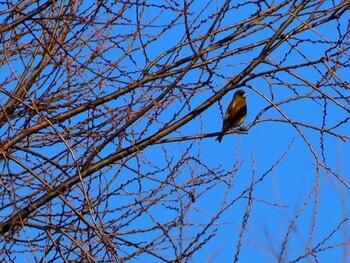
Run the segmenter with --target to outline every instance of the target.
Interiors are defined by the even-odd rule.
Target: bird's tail
[[[223,135],[219,135],[216,139],[216,142],[217,140],[220,144],[223,137]]]

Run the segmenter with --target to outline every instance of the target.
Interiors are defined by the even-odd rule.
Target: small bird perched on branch
[[[247,113],[247,107],[246,100],[247,92],[246,94],[243,90],[239,90],[237,91],[236,91],[231,102],[228,107],[224,118],[223,125],[221,133],[217,138],[216,140],[220,142],[221,142],[224,133],[231,129],[231,128],[239,126],[243,123],[246,117]]]

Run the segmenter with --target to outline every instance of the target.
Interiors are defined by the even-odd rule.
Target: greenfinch
[[[237,90],[239,91],[236,91],[231,102],[228,107],[224,118],[223,123],[221,134],[217,137],[217,141],[221,142],[222,138],[227,131],[234,127],[240,126],[244,121],[246,119],[247,111],[247,106],[246,101],[247,93],[242,90]]]

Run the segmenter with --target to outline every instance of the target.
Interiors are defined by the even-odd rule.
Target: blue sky
[[[250,128],[247,135],[227,135],[219,145],[213,138],[205,138],[201,144],[201,158],[214,166],[219,165],[229,170],[237,160],[237,154],[242,165],[234,180],[231,199],[239,194],[251,184],[253,169],[256,179],[271,167],[286,150],[290,147],[286,155],[273,171],[254,190],[254,202],[248,226],[244,236],[240,262],[268,262],[275,261],[272,250],[278,255],[289,228],[293,221],[293,229],[288,238],[287,252],[284,261],[294,260],[306,253],[305,246],[310,241],[310,248],[314,247],[329,235],[348,214],[349,205],[346,201],[350,191],[331,174],[317,164],[314,157],[305,141],[292,125],[277,121],[286,119],[272,107],[261,117],[274,120],[259,123]],[[226,211],[219,221],[223,224],[217,226],[218,234],[205,248],[195,255],[193,262],[229,262],[233,260],[247,200],[242,200]],[[324,103],[322,99],[304,97],[279,107],[291,120],[320,127],[323,120]],[[327,165],[344,178],[348,178],[349,168],[347,158],[350,149],[348,143],[327,134],[323,137]],[[290,45],[283,45],[270,56],[274,62],[285,59],[284,65],[291,65],[305,62],[305,57],[311,60],[319,58],[330,47],[326,44],[304,43],[300,42],[297,51],[291,51],[286,59],[285,55]],[[248,94],[248,117],[243,125],[250,125],[261,110],[270,103],[249,87],[245,89]],[[193,204],[194,207],[213,213],[218,209],[223,188],[214,189],[204,198]],[[207,132],[218,131],[221,127],[219,109],[216,104],[199,118]],[[348,112],[327,100],[326,128],[331,126],[348,117]],[[321,262],[344,260],[343,256],[349,245],[325,250],[317,255]],[[314,84],[321,79],[328,69],[321,66],[319,72],[313,68],[306,67],[292,70]],[[294,88],[300,94],[306,94],[313,89],[282,71],[275,77]],[[321,134],[317,131],[300,126],[302,133],[312,146],[321,160]],[[285,84],[271,84],[276,104],[295,95]],[[240,64],[254,57],[258,52],[253,50],[241,56],[227,58],[233,64],[237,63],[239,67],[225,68],[224,74],[234,74],[240,70]],[[348,241],[346,234],[347,221],[339,231],[323,244],[322,248]],[[251,87],[270,97],[270,88],[266,79],[258,78],[248,82]],[[334,22],[316,29],[328,39],[334,39],[338,37]],[[299,35],[300,39],[324,40],[314,32],[308,31]],[[346,123],[336,130],[340,134],[348,135],[350,125]],[[225,109],[234,92],[230,92],[220,101]],[[194,121],[182,128],[187,133],[195,133]],[[331,96],[336,96],[333,88],[324,86],[323,91]],[[269,66],[262,64],[253,73],[268,70]],[[339,92],[348,97],[349,92],[339,87]],[[348,75],[340,74],[342,79],[349,83]],[[243,18],[249,17],[249,13],[239,12]],[[204,94],[197,97],[199,101],[206,99]],[[273,31],[261,33],[261,38]],[[340,99],[341,103],[348,105],[347,101]],[[320,96],[315,91],[311,96]],[[311,231],[313,238],[309,240]],[[244,61],[240,60],[244,56]]]
[[[347,120],[349,113],[349,86],[350,79],[347,68],[336,68],[335,73],[328,75],[331,69],[339,60],[346,64],[349,55],[347,50],[325,62],[307,66],[300,65],[332,54],[347,46],[338,45],[337,40],[347,34],[348,12],[336,22],[331,22],[293,36],[275,50],[234,88],[243,88],[247,92],[248,114],[243,126],[248,128],[247,133],[226,135],[220,144],[212,137],[153,145],[136,153],[132,158],[115,163],[113,168],[106,167],[89,192],[91,198],[98,198],[100,185],[106,186],[113,179],[110,190],[121,195],[104,202],[111,208],[125,207],[102,218],[107,221],[117,218],[128,212],[139,190],[145,191],[140,196],[146,195],[146,190],[157,190],[160,182],[174,176],[174,184],[188,183],[191,178],[207,180],[216,176],[208,170],[224,176],[221,183],[209,189],[212,184],[207,182],[194,188],[198,198],[187,207],[190,197],[178,187],[175,192],[164,198],[164,202],[151,207],[148,211],[151,215],[141,217],[119,229],[120,233],[153,226],[154,219],[161,223],[171,221],[181,209],[186,209],[184,235],[189,238],[183,245],[189,245],[196,236],[223,206],[229,206],[208,230],[200,242],[215,232],[214,236],[191,258],[190,262],[233,262],[245,212],[251,208],[242,241],[238,262],[276,262],[284,241],[288,240],[282,262],[294,261],[307,252],[306,247],[325,249],[316,255],[319,262],[345,262],[349,254],[348,235],[348,229],[349,191],[332,173],[349,182],[350,165],[348,159],[350,152],[349,142],[315,129],[323,126],[327,129],[339,124],[332,132],[349,137],[350,126]],[[94,98],[114,92],[143,77],[145,65],[151,65],[149,72],[157,72],[161,66],[194,54],[188,45],[160,59],[156,67],[151,63],[166,51],[175,47],[185,36],[184,17],[171,10],[152,7],[146,10],[141,20],[143,24],[151,23],[151,27],[142,28],[143,36],[132,41],[128,38],[104,53],[102,59],[92,66],[98,72],[105,63],[113,61],[118,65],[108,76],[110,80],[97,87],[90,80],[96,77],[87,69],[73,84],[86,82],[88,95],[83,99]],[[152,120],[152,113],[126,129],[127,138],[121,142],[124,147],[130,146],[135,138],[143,139],[155,133],[170,119],[174,118],[170,125],[195,109],[225,87],[231,78],[241,73],[260,53],[264,45],[251,46],[246,51],[231,55],[208,65],[214,71],[209,83],[203,84],[210,75],[205,68],[196,68],[187,72],[167,98],[165,109],[158,114],[157,121]],[[130,108],[135,112],[141,110],[149,98],[155,98],[174,81],[175,77],[171,76],[148,83],[130,94],[109,102],[105,106],[116,110],[101,115],[99,119],[91,125],[91,130],[129,109],[125,106],[132,101],[141,100]],[[200,115],[166,137],[171,138],[217,132],[221,130],[222,118],[235,90],[231,90]],[[290,7],[289,3],[275,15],[262,20],[261,25],[272,24],[255,32],[248,30],[232,43],[209,53],[207,59],[271,38],[288,16],[273,22]],[[222,4],[217,1],[212,2],[205,8],[206,2],[197,1],[188,9],[190,30],[192,39],[204,35],[215,18],[209,16],[220,9]],[[220,22],[218,28],[223,29],[253,16],[258,10],[258,6],[244,2],[232,7]],[[125,13],[128,19],[120,19],[108,30],[112,40],[120,40],[124,35],[131,34],[136,30],[135,6]],[[74,50],[83,62],[88,60],[91,51],[98,46],[96,33],[92,27],[88,34],[81,36],[95,40],[89,47]],[[146,47],[124,57],[132,42],[135,48],[158,35],[172,22],[175,26]],[[204,48],[239,30],[236,26],[208,38]],[[39,150],[51,158],[67,146],[62,144],[53,146],[49,145]],[[118,137],[104,149],[96,160],[114,153],[119,145]],[[96,112],[92,109],[64,123],[67,127],[84,120]],[[141,255],[131,262],[162,262],[149,255]],[[286,29],[287,33],[310,16],[306,12]],[[64,73],[51,91],[67,86],[67,77]],[[125,236],[135,242],[144,239],[148,234],[140,233]],[[247,207],[249,191],[252,181],[258,181],[251,192],[252,200],[251,207]],[[89,150],[78,146],[75,153],[78,158]],[[179,237],[181,228],[170,229],[175,241]],[[329,167],[333,172],[323,168],[317,161],[314,154]],[[275,68],[296,65],[292,68],[271,73]],[[333,3],[327,2],[322,5],[320,10],[328,10]],[[157,196],[169,191],[173,186],[169,183]],[[120,124],[110,123],[103,128],[112,130]],[[316,258],[308,257],[297,262],[316,262]],[[171,258],[174,254],[165,248],[163,256]],[[71,194],[75,197],[82,196],[76,187]],[[104,22],[111,14],[101,14],[99,19]],[[31,95],[38,98],[43,94],[39,89]],[[20,63],[12,62],[19,72],[23,69]],[[187,158],[185,163],[177,163],[185,153]],[[4,65],[5,76],[10,75],[10,68]],[[122,254],[133,250],[124,246]],[[198,40],[193,46],[198,48],[202,43]],[[157,235],[156,231],[149,234],[149,239]],[[80,203],[74,198],[72,202],[79,207]],[[118,222],[108,230],[118,228]],[[262,11],[266,10],[265,4],[261,3]],[[111,42],[106,42],[102,48],[106,48]],[[326,103],[322,95],[328,96]],[[28,254],[21,255],[28,260]],[[170,1],[163,5],[175,4]],[[149,58],[145,60],[144,51]],[[101,112],[106,108],[98,107]],[[288,120],[295,122],[294,127]],[[118,11],[118,4],[113,8]]]

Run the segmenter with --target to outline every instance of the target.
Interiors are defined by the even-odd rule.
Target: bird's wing
[[[225,119],[229,118],[230,116],[232,117],[235,113],[237,110],[237,100],[234,98],[229,105],[226,112]]]
[[[237,100],[237,99],[233,101],[228,108],[225,117],[225,124],[226,129],[228,129],[232,127],[239,126],[244,120],[246,116],[247,110],[246,104],[245,100]]]

